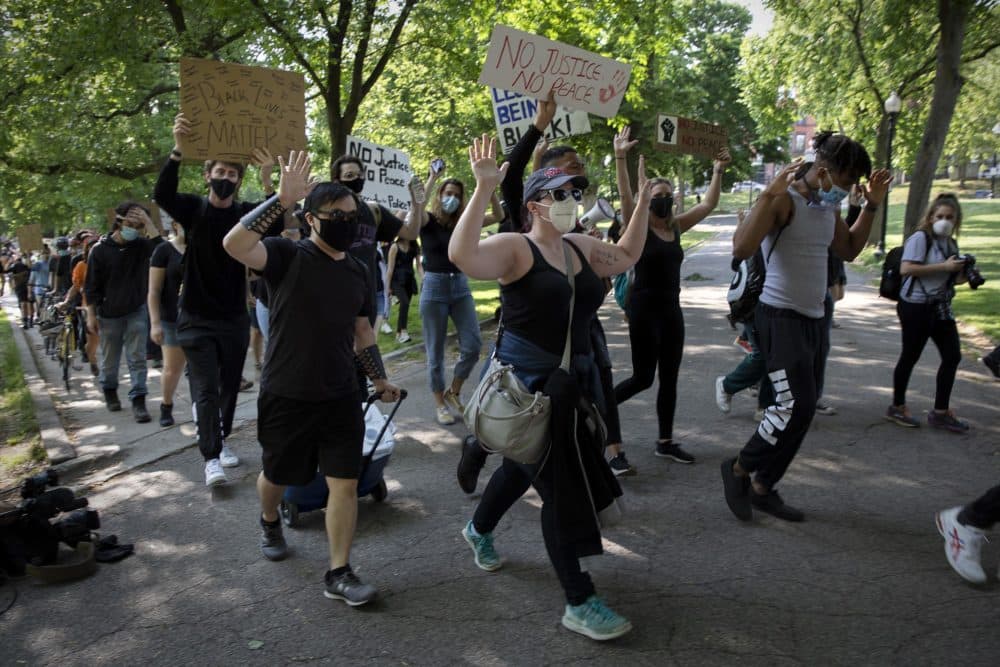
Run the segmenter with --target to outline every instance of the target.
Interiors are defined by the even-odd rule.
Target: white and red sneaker
[[[946,556],[950,565],[962,578],[971,583],[981,584],[986,582],[987,577],[981,565],[980,554],[983,542],[988,541],[981,529],[959,523],[958,516],[963,507],[958,506],[936,513],[936,522],[938,530],[945,541],[944,547]]]

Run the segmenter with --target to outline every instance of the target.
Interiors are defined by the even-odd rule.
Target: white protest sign
[[[569,108],[583,110],[608,119],[616,115],[629,82],[632,66],[571,46],[498,24],[493,29],[487,56],[480,74],[479,83],[524,94],[536,99],[545,99],[552,90],[557,102]]]
[[[537,101],[519,93],[491,88],[495,121],[503,152],[508,153],[512,150],[524,132],[532,125],[538,105]],[[560,106],[543,136],[551,141],[573,135],[587,134],[591,131],[589,116],[585,111],[574,111]]]
[[[408,185],[411,175],[409,155],[400,150],[375,144],[360,138],[347,135],[347,155],[357,157],[362,161],[364,169],[365,187],[361,194],[364,199],[377,202],[390,209],[410,210],[410,196]]]

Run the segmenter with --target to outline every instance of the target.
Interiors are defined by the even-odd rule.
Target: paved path
[[[320,594],[326,551],[321,514],[308,515],[302,529],[286,531],[294,554],[283,563],[269,563],[258,555],[254,479],[259,468],[253,427],[241,430],[230,442],[247,460],[227,487],[210,492],[203,486],[202,465],[185,428],[136,430],[125,414],[110,417],[98,403],[72,414],[98,447],[100,428],[119,435],[118,475],[95,487],[89,500],[102,514],[105,530],[137,545],[137,555],[74,584],[43,586],[26,581],[0,588],[0,610],[19,594],[0,619],[0,664],[287,664],[292,662],[399,664],[576,664],[695,665],[938,664],[995,665],[1000,654],[1000,583],[968,587],[948,567],[933,522],[933,511],[966,501],[1000,480],[1000,389],[971,354],[961,364],[953,404],[974,426],[969,436],[899,428],[882,420],[900,336],[894,310],[855,274],[839,307],[826,394],[841,414],[819,417],[781,487],[786,499],[807,511],[808,521],[793,526],[764,516],[747,525],[735,521],[723,502],[718,463],[735,452],[752,432],[753,400],[739,396],[730,415],[719,414],[713,400],[713,380],[741,358],[723,314],[732,218],[719,216],[708,223],[721,233],[689,254],[681,275],[705,278],[683,283],[687,336],[675,434],[699,459],[693,467],[664,462],[651,454],[656,433],[653,389],[622,406],[627,451],[641,474],[624,482],[630,515],[604,535],[607,554],[589,564],[600,593],[636,625],[632,634],[612,644],[599,644],[561,629],[562,594],[545,556],[538,521],[538,498],[531,492],[511,510],[495,534],[505,567],[494,574],[478,571],[459,532],[477,501],[459,491],[453,475],[463,428],[435,425],[422,363],[404,364],[395,377],[412,392],[397,419],[401,437],[386,474],[390,497],[382,504],[361,500],[353,565],[381,591],[377,604],[353,610]],[[931,407],[937,354],[929,348],[914,375],[908,401],[917,414]],[[610,298],[602,313],[620,378],[630,371],[627,330]],[[129,457],[155,440],[154,463],[133,468]],[[998,549],[988,544],[983,561],[991,575],[997,571]],[[252,394],[240,411],[252,417]]]

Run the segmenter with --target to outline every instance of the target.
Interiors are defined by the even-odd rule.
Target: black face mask
[[[364,188],[365,183],[365,179],[361,178],[357,178],[352,180],[347,180],[341,181],[341,184],[350,189],[356,193],[361,193]]]
[[[651,199],[649,209],[654,215],[660,218],[669,218],[671,214],[673,205],[673,196],[666,196],[664,197],[656,197]]]
[[[330,218],[323,218],[313,215],[314,220],[319,221],[318,235],[325,243],[335,250],[342,252],[347,251],[350,247],[355,235],[356,219],[356,212],[345,216],[337,214]]]
[[[219,199],[226,199],[232,195],[236,190],[236,183],[228,179],[222,178],[213,178],[210,182],[211,189]]]

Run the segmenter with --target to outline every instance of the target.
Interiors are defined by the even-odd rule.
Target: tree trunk
[[[903,238],[907,238],[916,228],[925,210],[954,110],[963,82],[960,72],[961,57],[967,19],[972,0],[939,0],[938,7],[940,26],[940,36],[937,48],[937,61],[933,95],[923,137],[916,158],[906,207]]]
[[[883,112],[877,130],[875,146],[875,153],[873,161],[874,168],[879,168],[886,165],[886,160],[888,144],[888,114]],[[871,245],[877,244],[881,239],[881,229],[883,217],[880,215],[876,215],[876,219],[872,225],[867,243]]]

